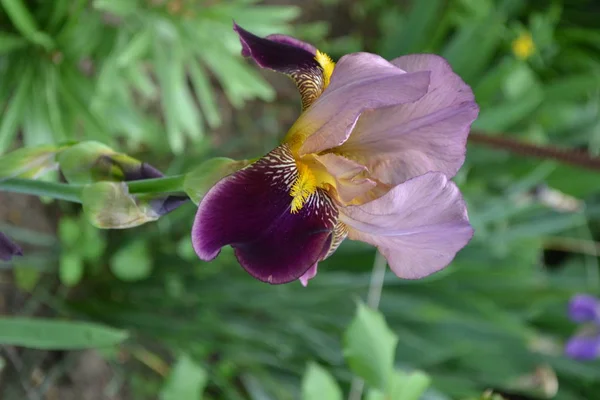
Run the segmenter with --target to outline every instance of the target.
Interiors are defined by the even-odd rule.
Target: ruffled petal
[[[473,234],[473,229],[469,223],[465,204],[457,187],[441,173],[427,173],[395,187],[382,197],[359,206],[344,207],[340,209],[340,220],[349,226],[349,238],[366,242],[375,245],[386,258],[391,269],[401,278],[414,279],[425,277],[447,266],[455,256],[470,240]]]
[[[313,105],[302,114],[290,130],[284,141],[294,148],[298,148],[300,154],[316,153],[339,146],[347,140],[360,114],[366,110],[412,102],[417,100],[427,93],[430,72],[426,71],[407,73],[377,55],[366,53],[355,53],[345,56],[338,62],[333,72],[330,84]]]
[[[0,231],[0,260],[4,261],[8,261],[12,259],[12,257],[16,256],[20,256],[23,254],[21,248],[9,238],[4,234]]]
[[[234,30],[238,33],[242,47],[242,56],[251,57],[260,67],[269,69],[286,74],[293,79],[301,94],[303,109],[307,109],[325,89],[325,82],[323,66],[316,60],[317,49],[309,44],[285,35],[272,35],[262,38],[255,35],[234,24]]]
[[[569,303],[569,315],[572,320],[579,323],[586,322],[595,321],[600,325],[600,300],[593,296],[589,295],[580,294],[574,296]]]
[[[321,163],[330,175],[334,178],[336,185],[336,191],[340,201],[343,203],[349,203],[366,193],[376,186],[376,182],[366,177],[367,169],[366,167],[354,161],[332,153],[328,153],[320,156],[315,157],[317,161]]]
[[[392,61],[394,65],[410,73],[421,71],[431,71],[429,90],[426,95],[414,102],[383,109],[370,110],[363,113],[359,119],[350,137],[337,151],[366,165],[371,171],[374,177],[388,184],[395,185],[430,171],[442,172],[452,178],[465,161],[466,141],[472,123],[478,115],[478,108],[472,91],[452,69],[445,59],[435,55],[423,54],[403,56]]]
[[[581,335],[570,338],[565,347],[565,352],[568,357],[579,360],[592,360],[600,357],[600,335],[590,336],[585,336]]]
[[[298,175],[296,164],[289,149],[285,145],[279,147],[255,163],[218,182],[205,196],[199,205],[192,232],[193,245],[199,257],[207,261],[214,259],[224,245],[231,245],[241,265],[253,276],[260,280],[275,284],[286,283],[299,278],[312,266],[321,259],[330,247],[333,232],[338,216],[338,210],[324,190],[317,189],[297,212],[292,213],[290,190]]]

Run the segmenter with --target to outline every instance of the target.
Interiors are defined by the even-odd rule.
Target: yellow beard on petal
[[[315,59],[323,70],[323,91],[328,85],[336,63],[332,61],[331,57],[321,51],[317,50],[316,52]]]
[[[317,162],[314,155],[307,155],[296,161],[296,165],[298,172],[298,176],[290,190],[290,196],[292,197],[291,212],[296,213],[303,207],[312,195],[316,192],[318,188],[328,190],[335,185],[335,180],[326,170],[321,163]]]
[[[303,163],[297,162],[298,173],[298,177],[292,186],[290,192],[290,196],[293,198],[291,206],[291,212],[294,213],[298,212],[304,205],[311,195],[314,194],[317,188],[317,184],[315,176],[307,165]]]

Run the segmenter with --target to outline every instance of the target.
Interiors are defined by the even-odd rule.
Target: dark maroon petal
[[[314,56],[316,55],[317,49],[309,43],[304,42],[300,40],[286,35],[276,34],[271,34],[266,37],[266,39],[300,48],[306,50]]]
[[[199,206],[192,232],[192,238],[195,250],[200,258],[207,261],[214,259],[224,245],[231,245],[241,265],[253,276],[260,280],[274,284],[286,283],[297,279],[325,255],[330,246],[332,233],[337,220],[338,212],[328,195],[320,189],[310,196],[304,206],[295,213],[291,213],[291,202],[290,189],[298,176],[296,164],[287,146],[280,146],[252,165],[220,181],[206,194]]]
[[[245,30],[234,23],[234,30],[238,33],[242,47],[242,56],[251,57],[260,67],[269,69],[289,75],[294,80],[301,94],[303,109],[308,108],[325,88],[322,68],[315,58],[317,51],[313,46],[288,36],[280,35],[271,35],[266,38],[259,37]]]
[[[21,248],[9,238],[4,234],[0,231],[0,260],[4,261],[8,261],[12,259],[12,257],[16,256],[20,256],[23,254]]]

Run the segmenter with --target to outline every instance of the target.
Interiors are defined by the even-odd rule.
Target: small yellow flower
[[[535,49],[535,45],[533,40],[531,34],[527,32],[522,32],[512,43],[512,50],[516,57],[522,60],[526,60],[534,53]]]

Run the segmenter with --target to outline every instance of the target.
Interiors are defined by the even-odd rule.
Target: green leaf
[[[19,76],[17,87],[10,101],[5,110],[0,123],[0,154],[5,152],[6,150],[11,144],[17,132],[18,127],[24,115],[25,107],[30,91],[33,73],[33,69],[30,67],[25,67]]]
[[[15,263],[15,266],[13,270],[14,276],[15,281],[19,289],[26,292],[30,292],[34,289],[37,284],[39,280],[41,275],[39,270],[31,267],[19,261]]]
[[[15,50],[21,49],[27,47],[28,43],[25,39],[19,36],[7,33],[0,32],[0,55],[6,54],[11,52]]]
[[[342,392],[332,375],[325,369],[319,365],[313,362],[308,364],[302,383],[302,400],[342,400]]]
[[[160,394],[160,400],[198,400],[202,398],[202,394],[207,382],[207,375],[203,368],[197,364],[187,355],[181,355],[178,359],[169,376]]]
[[[395,371],[392,377],[387,393],[389,399],[415,400],[419,400],[431,383],[431,378],[423,372],[417,371],[407,373],[403,371]]]
[[[188,70],[194,90],[204,114],[209,127],[213,128],[218,127],[221,123],[221,117],[214,97],[213,90],[205,73],[197,62],[190,62],[188,66]]]
[[[430,0],[428,1],[416,1],[412,2],[411,10],[406,18],[406,23],[401,25],[397,24],[401,29],[400,31],[396,30],[395,34],[389,34],[384,37],[382,53],[389,58],[393,58],[403,54],[415,53],[424,50],[426,41],[430,39],[432,31],[439,23],[442,12],[446,2],[442,0]],[[399,20],[396,17],[395,21]]]
[[[83,276],[84,272],[84,264],[82,259],[78,254],[71,251],[65,251],[61,256],[60,260],[59,275],[60,280],[63,285],[70,287],[77,285],[81,280]]]
[[[43,47],[47,50],[51,50],[54,46],[54,41],[50,36],[43,32],[38,30],[36,23],[33,17],[22,0],[0,0],[0,1],[4,7],[4,11],[7,13],[15,27],[30,41]]]
[[[63,321],[38,318],[12,317],[0,317],[0,344],[47,350],[71,350],[102,347],[116,345],[128,338],[128,332],[97,324],[73,321]]]
[[[351,370],[357,375],[361,377],[372,387],[383,391],[387,388],[388,382],[393,370],[395,351],[398,339],[396,335],[389,329],[382,314],[359,302],[357,313],[344,335],[344,355]]]
[[[127,245],[118,250],[113,256],[110,261],[110,268],[117,278],[124,281],[135,281],[147,278],[150,274],[152,270],[152,259],[145,241],[141,240],[138,240]]]
[[[0,180],[4,179],[17,177],[35,179],[48,171],[56,168],[57,164],[55,159],[57,153],[63,148],[50,145],[42,145],[44,146],[21,148],[0,157]]]

